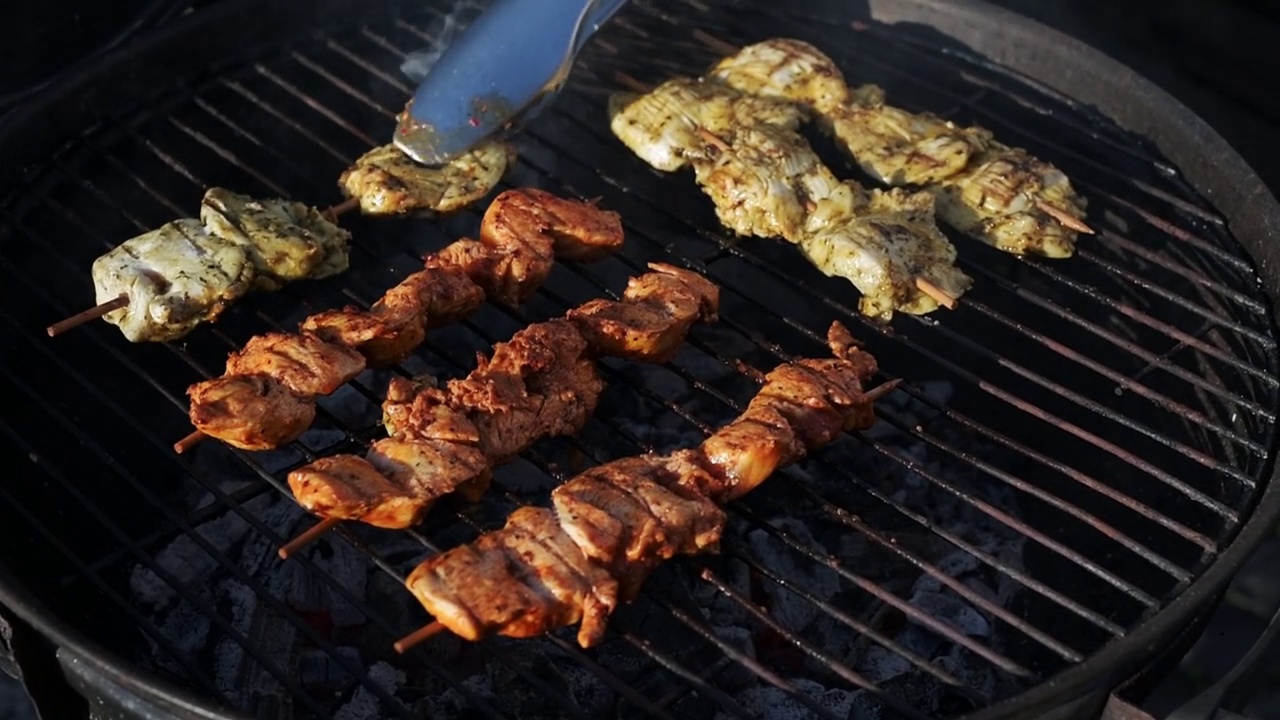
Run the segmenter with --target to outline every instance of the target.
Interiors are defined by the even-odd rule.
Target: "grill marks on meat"
[[[600,258],[617,250],[624,240],[620,217],[591,203],[561,198],[537,189],[515,189],[500,194],[482,217],[480,241],[462,239],[426,259],[424,269],[407,277],[366,310],[353,307],[318,313],[303,321],[297,334],[270,333],[250,341],[243,350],[230,355],[223,376],[194,384],[188,389],[189,417],[197,429],[243,450],[271,449],[300,436],[311,424],[301,406],[314,404],[315,397],[331,393],[369,367],[388,367],[401,361],[424,340],[427,330],[457,321],[477,311],[486,299],[515,304],[525,300],[545,280],[556,255],[586,260]],[[279,401],[279,413],[259,399],[266,394]],[[254,382],[236,381],[244,376],[256,378]]]
[[[102,303],[127,294],[129,304],[102,317],[119,328],[129,342],[161,342],[179,339],[202,323],[215,321],[228,306],[254,291],[276,291],[288,282],[329,277],[347,269],[350,234],[305,204],[279,199],[260,200],[217,187],[208,189],[201,202],[200,218],[181,218],[128,240],[96,259],[91,268],[97,302]]]
[[[928,113],[912,113],[885,104],[883,89],[870,85],[849,89],[841,72],[832,60],[808,42],[777,37],[751,45],[720,61],[707,77],[752,95],[795,102],[839,142],[864,171],[886,185],[917,188],[935,197],[937,216],[947,225],[1006,252],[1056,258],[1070,257],[1079,232],[1092,232],[1083,221],[1087,204],[1060,170],[1022,150],[997,142],[990,131],[979,127],[961,127]]]
[[[700,446],[664,455],[646,454],[607,463],[578,475],[551,493],[553,510],[525,507],[512,514],[503,528],[420,563],[407,578],[406,587],[438,622],[470,641],[493,635],[528,637],[580,622],[577,642],[585,648],[603,641],[607,619],[619,603],[632,600],[649,574],[663,559],[716,551],[726,519],[721,506],[750,492],[780,467],[793,463],[835,439],[841,431],[865,430],[874,424],[872,399],[863,392],[863,383],[878,370],[874,357],[857,349],[846,328],[835,322],[827,335],[834,358],[796,360],[774,369],[742,415],[706,439]],[[514,553],[509,549],[535,542],[558,548],[556,553]]]
[[[861,313],[887,322],[895,312],[922,314],[938,309],[939,299],[919,286],[922,279],[955,300],[966,292],[973,281],[954,265],[958,253],[934,221],[934,197],[923,192],[867,190],[853,181],[841,181],[824,164],[798,129],[804,109],[785,95],[751,94],[772,83],[797,76],[804,67],[774,70],[772,64],[747,78],[759,83],[739,82],[746,90],[712,79],[674,78],[645,94],[619,93],[610,100],[610,129],[632,152],[661,171],[691,166],[695,181],[713,202],[718,220],[736,235],[783,239],[797,245],[814,266],[826,275],[847,279],[861,292]],[[841,78],[810,74],[802,89],[822,98],[835,97],[844,89]]]
[[[339,187],[348,197],[358,200],[362,213],[377,215],[397,215],[420,211],[448,213],[475,202],[489,193],[516,161],[515,147],[503,142],[487,142],[442,167],[432,168],[418,163],[391,144],[377,147],[364,154],[339,177]]]
[[[601,356],[632,358],[646,363],[667,359],[678,349],[694,321],[715,319],[718,312],[718,287],[697,274],[655,263],[651,273],[632,279],[621,301],[596,300],[549,321],[528,326],[495,347],[491,356],[478,358],[477,367],[464,378],[450,380],[441,387],[400,378],[392,379],[382,411],[389,438],[375,443],[367,457],[327,458],[290,473],[289,484],[302,507],[323,518],[359,520],[383,527],[401,528],[415,525],[438,498],[456,492],[468,500],[477,501],[488,485],[491,468],[514,458],[541,438],[576,434],[592,413],[604,386],[594,359]],[[647,498],[654,493],[647,485],[639,490]],[[354,482],[361,487],[335,487]],[[373,478],[376,471],[387,477]]]

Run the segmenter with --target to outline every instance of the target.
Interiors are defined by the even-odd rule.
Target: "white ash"
[[[927,590],[917,590],[910,599],[910,603],[924,611],[933,618],[940,620],[966,635],[973,637],[986,637],[990,635],[991,625],[987,619],[965,601],[957,597]]]
[[[764,565],[823,601],[830,600],[840,589],[839,576],[830,567],[816,563],[799,553],[765,530],[757,529],[748,533],[748,546],[753,557]],[[768,598],[771,617],[785,628],[793,632],[804,631],[823,611],[811,601],[773,582],[765,581],[762,589]],[[784,516],[774,523],[780,531],[808,547],[820,547],[804,522]]]
[[[862,675],[872,683],[883,683],[912,671],[913,666],[910,661],[901,655],[876,644],[870,644],[862,652],[857,665]]]
[[[895,419],[908,427],[913,427],[927,424],[941,415],[940,411],[903,391],[899,390],[891,393],[877,402],[878,406],[888,411]],[[943,380],[916,382],[915,387],[920,393],[934,402],[946,406],[954,395],[955,387],[953,383]],[[879,422],[865,432],[866,436],[878,440],[899,436],[910,442],[912,438],[907,438],[895,425],[887,422]]]
[[[362,720],[383,716],[381,712],[382,700],[369,688],[362,684],[357,687],[350,700],[334,714],[334,720]],[[368,669],[368,681],[392,695],[407,681],[405,673],[380,660]]]

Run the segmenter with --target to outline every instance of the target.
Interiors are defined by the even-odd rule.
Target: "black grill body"
[[[444,503],[420,529],[400,534],[346,526],[284,565],[273,556],[277,545],[309,524],[282,484],[287,470],[316,457],[357,449],[378,436],[378,407],[389,373],[369,373],[326,400],[313,432],[280,452],[244,454],[210,442],[180,457],[169,446],[186,431],[184,388],[221,370],[226,354],[259,332],[289,328],[315,310],[371,302],[442,244],[475,231],[482,206],[443,220],[343,218],[356,237],[350,272],[249,299],[177,344],[131,346],[102,322],[50,340],[43,327],[92,303],[89,263],[118,241],[193,211],[207,185],[332,205],[339,172],[369,146],[386,142],[410,85],[398,71],[405,53],[431,46],[451,25],[438,8],[331,1],[300,13],[294,2],[229,3],[128,50],[20,117],[1,134],[0,297],[6,335],[0,450],[18,473],[0,488],[0,599],[64,651],[64,667],[78,687],[126,690],[179,716],[336,717],[373,710],[384,717],[770,717],[804,710],[818,717],[1089,717],[1100,699],[1208,605],[1278,512],[1272,476],[1277,385],[1273,301],[1276,205],[1243,162],[1194,117],[1138,78],[1064,38],[976,2],[815,3],[786,14],[758,1],[635,3],[591,45],[563,98],[519,138],[520,162],[503,187],[530,185],[600,201],[623,215],[629,240],[617,259],[558,266],[542,292],[520,309],[487,308],[471,320],[438,331],[397,373],[459,377],[496,341],[593,297],[614,296],[653,260],[699,270],[722,286],[722,320],[694,330],[679,357],[662,367],[607,363],[608,391],[579,438],[543,443],[497,473],[497,488],[478,506]],[[959,309],[875,326],[856,316],[856,292],[845,282],[821,277],[784,242],[727,238],[689,176],[650,172],[608,133],[603,107],[620,71],[645,83],[702,71],[716,57],[704,36],[740,45],[780,34],[809,40],[834,56],[852,83],[879,83],[894,104],[984,126],[1062,167],[1087,197],[1097,234],[1069,261],[1020,260],[956,236],[962,268],[977,280]],[[735,415],[755,391],[741,364],[764,370],[795,356],[825,354],[821,336],[834,319],[846,322],[903,389],[884,402],[875,431],[843,439],[736,504],[722,554],[667,563],[615,620],[608,643],[585,653],[567,635],[466,644],[444,637],[398,657],[390,642],[428,619],[399,583],[418,560],[497,526],[518,503],[545,503],[548,490],[578,467],[644,451],[687,446]],[[842,176],[860,175],[817,136],[813,142]]]

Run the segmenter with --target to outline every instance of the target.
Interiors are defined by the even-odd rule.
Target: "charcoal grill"
[[[144,717],[955,717],[1095,717],[1108,692],[1150,662],[1208,607],[1278,515],[1275,484],[1277,229],[1280,206],[1219,136],[1153,86],[1081,44],[978,1],[813,2],[785,14],[757,0],[634,2],[587,50],[564,97],[519,138],[520,162],[507,182],[593,198],[622,213],[630,238],[619,258],[557,267],[544,290],[518,311],[489,306],[472,320],[439,331],[396,373],[459,376],[489,344],[591,297],[613,296],[651,260],[703,271],[724,288],[722,321],[695,329],[682,353],[661,368],[609,363],[601,407],[579,438],[544,443],[497,474],[497,489],[478,507],[446,504],[411,533],[344,528],[283,564],[273,550],[307,524],[281,480],[291,467],[377,438],[378,404],[388,373],[370,373],[326,400],[313,431],[280,452],[244,454],[210,442],[180,457],[169,446],[187,431],[185,386],[219,371],[226,353],[260,331],[287,328],[317,309],[368,302],[415,267],[419,255],[476,229],[476,211],[438,221],[344,218],[356,239],[349,273],[240,302],[219,322],[170,345],[130,345],[102,322],[50,340],[43,327],[92,303],[89,263],[112,244],[193,210],[208,184],[330,205],[338,174],[357,154],[386,139],[410,86],[398,69],[408,52],[431,47],[479,8],[328,0],[307,4],[234,0],[185,20],[43,97],[0,132],[0,317],[5,333],[0,444],[11,473],[0,487],[0,601],[12,611],[13,647],[38,702],[52,714],[84,710],[48,671],[60,671],[100,714]],[[1097,234],[1069,261],[1020,260],[958,237],[962,266],[977,282],[956,311],[896,319],[888,329],[861,321],[848,283],[820,277],[783,242],[728,239],[689,177],[652,173],[608,134],[602,107],[620,71],[645,82],[701,71],[715,56],[707,37],[742,44],[780,34],[810,40],[834,56],[853,82],[877,82],[895,104],[985,126],[1063,167],[1087,197]],[[688,444],[737,413],[754,388],[741,369],[823,352],[822,333],[834,318],[846,322],[903,386],[881,406],[879,428],[833,445],[736,505],[722,555],[668,563],[617,618],[603,647],[582,652],[567,635],[466,644],[444,636],[397,657],[390,643],[427,619],[398,583],[416,561],[498,525],[517,502],[543,502],[554,483],[585,463]],[[858,172],[815,137],[830,166],[853,178]]]

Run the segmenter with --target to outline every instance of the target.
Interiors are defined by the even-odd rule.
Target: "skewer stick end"
[[[699,127],[697,130],[698,135],[705,141],[719,150],[723,152],[730,150],[731,146],[724,140],[715,134],[703,128]]]
[[[78,313],[47,327],[46,330],[49,337],[54,337],[73,328],[104,316],[129,304],[129,297],[125,292],[115,298]]]
[[[1078,232],[1091,235],[1096,234],[1094,230],[1080,219],[1058,208],[1043,201],[1037,201],[1036,205],[1042,211],[1056,220],[1065,227]]]
[[[360,203],[359,198],[351,197],[338,204],[326,209],[322,214],[325,219],[333,223],[337,222],[338,216],[358,207]]]
[[[192,432],[180,440],[174,443],[173,448],[176,454],[182,454],[196,445],[208,437],[205,433],[197,429]]]
[[[285,560],[298,551],[338,525],[342,520],[332,517],[327,517],[289,541],[279,549],[277,554],[281,560]]]
[[[949,310],[954,310],[958,304],[958,300],[950,295],[928,280],[922,277],[915,277],[915,283],[917,287],[921,292],[930,297]]]
[[[395,650],[398,654],[402,654],[413,647],[447,630],[445,626],[438,622],[432,622],[396,641],[393,646]]]
[[[864,394],[868,401],[873,403],[894,391],[902,383],[902,378],[895,378],[865,392]]]

